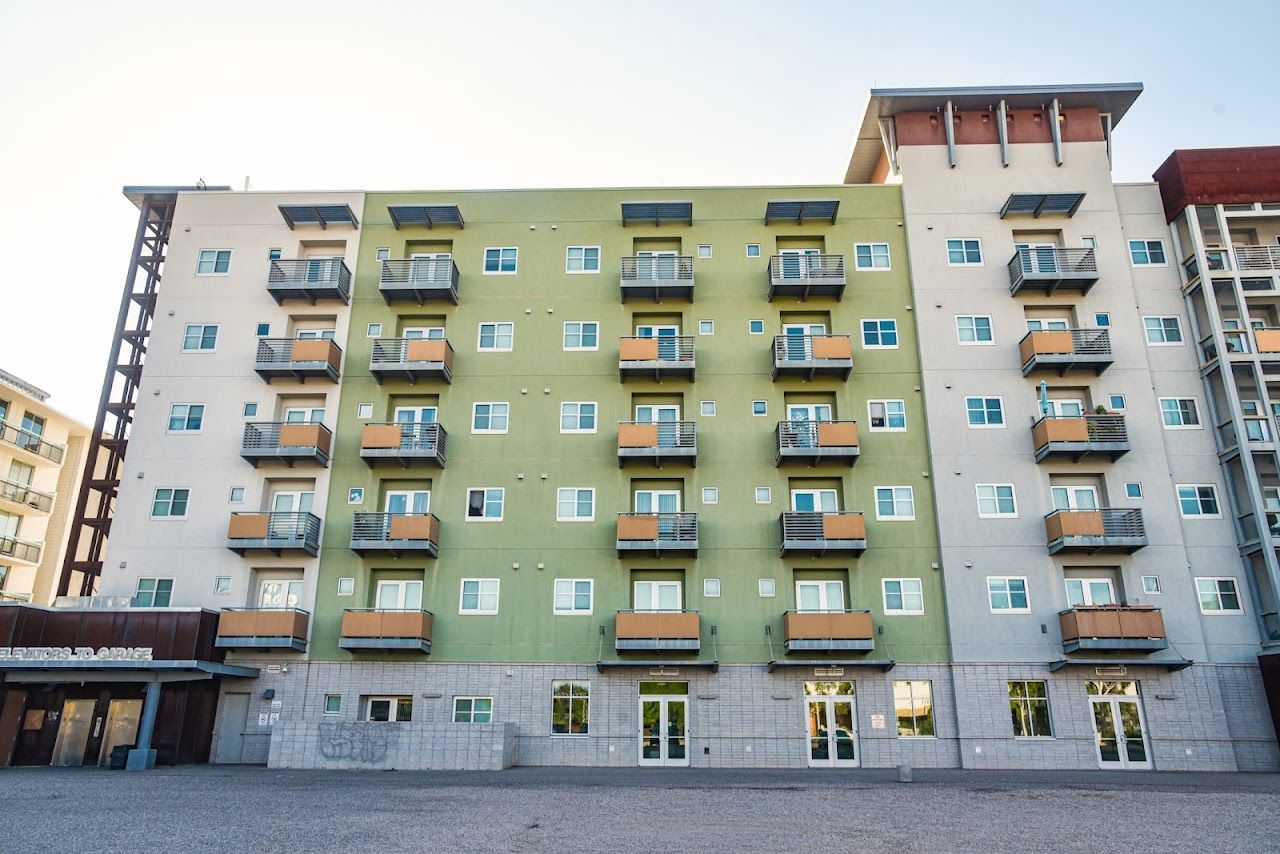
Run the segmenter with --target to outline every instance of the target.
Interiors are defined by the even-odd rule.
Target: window
[[[357,407],[357,420],[370,420],[373,416],[373,403],[360,403]]]
[[[1163,240],[1130,240],[1128,243],[1132,264],[1136,266],[1165,265],[1166,261]]]
[[[763,598],[771,598],[776,596],[776,580],[773,578],[762,578],[758,580],[758,595]]]
[[[1111,326],[1110,317],[1109,313],[1103,313],[1095,313],[1095,325],[1099,328],[1107,328]]]
[[[985,345],[994,343],[992,320],[989,315],[959,315],[955,317],[958,341],[961,345]]]
[[[1047,683],[1043,681],[1028,681],[1008,681],[1008,695],[1014,736],[1018,738],[1048,738],[1053,736],[1047,696]]]
[[[976,484],[976,491],[978,503],[978,510],[980,518],[1017,518],[1017,512],[1014,484],[989,484]]]
[[[555,579],[554,584],[553,613],[557,615],[592,615],[593,603],[593,581],[588,579]]]
[[[204,408],[204,404],[171,404],[167,432],[199,432],[202,428]]]
[[[701,497],[703,505],[712,505],[718,503],[718,487],[703,487],[701,491]]]
[[[771,504],[772,499],[770,487],[755,487],[755,502],[758,504]]]
[[[698,323],[698,331],[700,335],[713,335],[715,331],[715,327],[714,320],[700,320]]]
[[[1125,395],[1121,394],[1112,394],[1108,396],[1108,409],[1112,412],[1123,413],[1127,408],[1127,401]]]
[[[231,576],[217,576],[215,579],[214,591],[216,595],[229,595],[231,591]]]
[[[368,338],[379,338],[382,334],[382,324],[374,322],[372,323],[368,323],[366,329],[366,334]]]
[[[242,416],[247,418],[257,416],[258,404],[255,402],[247,402],[243,404],[242,412]]]
[[[752,409],[752,416],[763,416],[767,415],[767,402],[763,400],[754,400],[751,405]]]
[[[393,696],[391,697],[369,697],[366,702],[364,720],[371,722],[407,722],[412,720],[412,697],[406,696]]]
[[[935,736],[931,684],[930,680],[905,680],[893,682],[895,712],[899,737],[931,737]]]
[[[968,423],[971,428],[1004,428],[1002,397],[965,397]]]
[[[699,244],[697,247],[697,256],[700,258],[712,258],[712,244]]]
[[[703,596],[709,598],[716,598],[720,597],[721,584],[719,578],[706,578],[703,583]]]
[[[281,260],[283,255],[283,250],[279,248],[271,248],[268,252],[268,257],[269,261]]]
[[[1201,613],[1206,615],[1236,613],[1242,612],[1235,579],[1224,577],[1195,578]]]
[[[855,268],[859,270],[890,270],[890,260],[889,245],[885,243],[857,243],[855,247]]]
[[[341,577],[337,579],[337,591],[336,595],[340,597],[349,597],[354,595],[355,587],[355,581],[354,577]]]
[[[260,338],[270,336],[270,323],[258,323],[256,326],[256,336]]]
[[[493,699],[488,697],[454,697],[453,723],[462,723],[487,724],[492,723],[492,711]]]
[[[500,579],[462,579],[459,610],[459,614],[484,615],[494,615],[498,613]]]
[[[1175,316],[1144,316],[1143,321],[1147,343],[1151,345],[1162,345],[1181,344],[1183,340],[1180,325],[1179,318]]]
[[[761,256],[761,246],[757,243],[748,243],[746,246],[746,257],[751,258],[757,258]]]
[[[485,248],[484,253],[484,274],[514,274],[517,269],[517,248],[511,247],[504,248]]]
[[[716,401],[700,401],[700,413],[702,416],[711,417],[716,415]]]
[[[882,586],[884,610],[885,615],[924,615],[922,580],[917,578],[887,578],[882,580]]]
[[[1221,518],[1215,485],[1176,485],[1182,518],[1204,517]]]
[[[1126,498],[1133,500],[1140,500],[1143,496],[1142,487],[1140,482],[1125,482],[1125,492]]]
[[[904,400],[868,400],[868,407],[870,431],[900,432],[906,430],[905,404]]]
[[[509,404],[505,402],[493,402],[489,403],[474,403],[473,408],[472,432],[479,434],[506,434],[508,427],[508,420]]]
[[[232,254],[231,250],[205,249],[199,252],[196,275],[203,276],[224,275],[228,274]]]
[[[836,580],[798,580],[795,585],[796,589],[796,610],[802,612],[822,612],[843,611],[845,606],[844,587],[843,582]]]
[[[889,486],[875,488],[877,510],[876,514],[878,520],[914,520],[914,503],[912,486]]]
[[[501,521],[503,517],[504,502],[505,492],[503,488],[470,488],[467,494],[467,504],[466,517],[467,521]]]
[[[1158,595],[1162,593],[1159,577],[1152,575],[1145,575],[1141,577],[1142,587],[1144,594],[1153,595]]]
[[[1010,577],[990,576],[986,578],[989,602],[989,606],[992,613],[1030,613],[1027,585],[1027,579],[1023,577]]]
[[[895,319],[865,319],[861,321],[863,349],[896,349],[898,345],[898,337]]]
[[[600,246],[568,246],[566,252],[566,273],[598,273],[600,269]]]
[[[1068,578],[1064,579],[1069,607],[1088,606],[1097,606],[1115,604],[1115,597],[1112,582],[1109,578]]]
[[[348,505],[358,505],[363,503],[364,501],[365,492],[363,488],[354,487],[348,489]]]
[[[182,348],[183,352],[213,352],[216,347],[218,332],[218,326],[213,324],[187,324],[185,327]]]
[[[375,260],[380,261],[385,261],[390,259],[390,248],[384,247],[380,247],[375,250]]]
[[[174,582],[173,578],[138,578],[133,603],[133,607],[170,607]]]
[[[500,352],[511,351],[513,346],[514,324],[510,322],[495,322],[491,323],[479,323],[477,351],[496,351]]]
[[[599,323],[594,321],[572,321],[564,323],[564,337],[563,350],[568,351],[591,351],[598,350]]]
[[[963,238],[959,239],[950,239],[946,241],[949,266],[973,266],[982,264],[982,257],[980,239],[975,239]]]
[[[189,497],[189,489],[183,488],[158,488],[154,491],[151,518],[185,518]]]
[[[1166,429],[1177,429],[1196,428],[1200,426],[1197,404],[1194,398],[1160,398],[1159,401],[1163,424]]]
[[[577,735],[584,736],[588,734],[589,711],[589,682],[552,682],[552,702],[551,735]]]
[[[597,402],[564,402],[561,404],[560,427],[560,433],[595,433],[597,429]]]
[[[324,697],[323,714],[330,715],[335,715],[341,713],[341,695],[333,694],[326,694]]]
[[[594,488],[581,488],[569,487],[557,489],[557,504],[556,517],[557,521],[594,521]]]
[[[229,494],[229,503],[238,503],[243,502],[245,494],[245,487],[231,487]]]
[[[764,320],[749,320],[748,325],[748,333],[754,335],[762,335],[764,332]]]

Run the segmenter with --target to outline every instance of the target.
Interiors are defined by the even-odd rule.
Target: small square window
[[[718,504],[718,487],[702,487],[702,504]]]
[[[256,327],[256,337],[268,337],[270,334],[270,323],[258,323]]]
[[[772,498],[771,487],[755,487],[755,502],[758,504],[771,504]]]
[[[760,597],[771,598],[776,595],[776,580],[773,578],[762,578],[758,580],[758,591]]]
[[[282,249],[278,248],[270,248],[268,254],[268,259],[271,261],[281,260],[283,255]]]
[[[1108,397],[1109,409],[1113,412],[1124,412],[1127,407],[1126,397],[1122,394],[1113,394]]]
[[[767,402],[763,400],[754,400],[751,405],[752,409],[752,416],[763,416],[767,415]]]
[[[716,415],[716,401],[700,401],[700,415],[709,417]]]
[[[385,261],[390,259],[390,249],[385,247],[381,248],[377,248],[375,254],[376,261]]]
[[[761,246],[757,243],[748,243],[746,246],[746,257],[751,258],[757,258],[761,256]]]
[[[245,492],[245,487],[231,487],[229,495],[229,501],[232,503],[239,503],[244,500]]]
[[[341,695],[333,694],[326,694],[324,698],[324,708],[323,713],[327,715],[335,715],[341,713],[341,703],[342,699]]]
[[[748,328],[749,334],[756,335],[764,335],[765,325],[763,320],[754,319],[756,320],[749,320]]]
[[[373,416],[373,403],[359,403],[357,409],[357,420],[370,420]]]
[[[1142,585],[1144,594],[1153,595],[1158,595],[1162,593],[1159,577],[1152,575],[1142,576]]]
[[[713,335],[715,330],[715,325],[713,320],[700,320],[698,324],[699,335]]]
[[[1128,499],[1139,500],[1143,497],[1143,493],[1141,483],[1137,482],[1127,482],[1125,485],[1125,494]]]
[[[1109,313],[1100,313],[1095,313],[1095,325],[1100,328],[1106,328],[1111,326]]]
[[[214,591],[216,595],[229,595],[231,592],[231,582],[232,580],[230,576],[217,576],[215,579]]]
[[[706,578],[703,584],[703,596],[709,598],[719,598],[721,589],[720,580],[716,578]]]
[[[253,417],[257,416],[258,406],[256,402],[246,402],[243,406],[243,417]]]
[[[353,505],[358,505],[363,503],[364,499],[364,488],[349,488],[348,495],[348,504]]]
[[[344,597],[348,597],[354,595],[355,585],[355,579],[352,577],[341,577],[337,579],[337,596]]]
[[[697,247],[697,254],[699,258],[712,258],[712,244],[699,244]]]
[[[382,323],[367,323],[366,334],[368,338],[379,338],[382,334]]]

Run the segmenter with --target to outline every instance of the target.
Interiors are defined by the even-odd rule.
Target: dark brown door
[[[5,693],[0,711],[0,767],[6,767],[11,764],[23,715],[27,701],[27,691],[9,688]]]

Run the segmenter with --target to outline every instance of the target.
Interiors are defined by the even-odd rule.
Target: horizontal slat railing
[[[430,518],[438,520],[432,513],[407,513],[401,514],[370,512],[358,512],[354,514],[351,540],[378,542],[391,542],[392,520],[397,517]]]
[[[242,440],[242,450],[255,450],[259,451],[276,450],[280,448],[281,429],[286,426],[299,426],[318,427],[321,433],[329,437],[328,447],[331,447],[332,437],[331,431],[323,425],[310,422],[255,422],[246,424]]]
[[[380,287],[389,288],[429,288],[433,287],[446,288],[456,287],[459,280],[459,271],[454,261],[450,258],[391,259],[382,261],[379,276]]]
[[[620,513],[618,518],[631,517],[656,517],[658,533],[657,539],[663,541],[686,542],[696,542],[698,538],[698,514],[694,513]]]
[[[657,432],[657,448],[696,448],[696,422],[688,421],[662,422],[631,422],[620,422],[620,427],[631,426],[648,426],[655,427]]]
[[[51,511],[54,498],[53,494],[34,489],[27,484],[5,478],[0,478],[0,496],[10,501],[23,504],[45,512]]]
[[[438,453],[442,455],[446,452],[447,433],[441,425],[434,422],[416,423],[382,422],[372,422],[366,426],[397,426],[400,431],[400,450],[422,452],[429,454]]]
[[[656,281],[674,281],[684,283],[693,283],[693,258],[689,256],[667,256],[637,257],[631,256],[621,258],[621,280],[625,283],[646,283]]]
[[[624,337],[622,341],[657,341],[657,357],[659,361],[685,362],[694,360],[694,336],[667,336],[646,338],[638,337]]]
[[[270,512],[265,514],[259,513],[233,513],[232,516],[260,516],[264,515],[268,516],[267,535],[268,540],[294,541],[313,549],[318,548],[322,523],[320,518],[311,512]]]
[[[862,511],[803,512],[799,511],[790,511],[782,513],[780,521],[782,541],[800,540],[815,541],[826,539],[824,516],[863,516]]]
[[[1129,538],[1146,536],[1144,518],[1140,509],[1094,508],[1082,508],[1077,510],[1056,510],[1046,515],[1046,520],[1064,513],[1098,513],[1102,516],[1103,528],[1103,536]]]
[[[820,447],[820,425],[843,424],[856,424],[856,421],[783,421],[776,424],[775,432],[779,449],[798,448],[815,448]]]
[[[442,340],[448,353],[452,353],[452,348],[447,339],[378,338],[374,340],[371,355],[371,369],[392,368],[409,363],[409,346],[413,341],[428,340]]]
[[[1244,271],[1263,271],[1280,270],[1280,245],[1257,245],[1235,244],[1233,248],[1238,269]]]
[[[300,341],[310,343],[311,339],[275,338],[259,338],[255,358],[255,363],[261,365],[289,365],[294,363],[294,345]],[[340,354],[341,350],[340,346],[328,339],[320,339],[325,341]]]
[[[810,281],[819,283],[843,281],[846,277],[844,256],[840,254],[822,254],[820,255],[779,255],[771,256],[769,264],[770,278],[776,282],[799,282]]]
[[[0,440],[57,463],[61,463],[65,454],[65,446],[48,441],[41,435],[7,422],[0,422]]]
[[[1015,288],[1025,279],[1035,279],[1060,276],[1064,277],[1097,275],[1098,270],[1095,250],[1091,248],[1046,248],[1018,248],[1008,264],[1011,288]]]
[[[824,335],[820,336],[806,335],[782,335],[774,337],[774,357],[776,362],[806,362],[815,360],[814,349],[814,343],[815,337],[825,339],[836,338],[849,340],[849,335]],[[818,358],[830,358],[827,356],[819,356]],[[841,358],[851,358],[851,356]]]
[[[1111,414],[1088,414],[1081,416],[1044,416],[1037,420],[1036,424],[1043,422],[1070,422],[1084,420],[1086,424],[1088,435],[1088,441],[1102,443],[1120,443],[1128,441],[1126,422],[1124,416]]]
[[[328,287],[336,288],[345,296],[349,296],[351,275],[343,259],[337,258],[325,258],[323,259],[296,259],[271,261],[268,276],[268,289],[278,289]]]

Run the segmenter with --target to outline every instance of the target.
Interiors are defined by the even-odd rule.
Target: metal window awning
[[[1175,671],[1186,669],[1194,664],[1193,660],[1179,658],[1179,659],[1152,660],[1146,659],[1066,659],[1050,662],[1048,666],[1050,672],[1056,672],[1066,667],[1091,667],[1095,668],[1136,667],[1155,667]]]
[[[314,204],[286,205],[282,204],[277,207],[290,230],[302,225],[318,225],[324,230],[330,225],[349,225],[358,229],[359,223],[349,204]]]
[[[1067,193],[1012,193],[999,211],[1001,219],[1011,216],[1029,216],[1037,218],[1043,215],[1057,215],[1069,217],[1073,216],[1085,197],[1085,192],[1071,192]]]
[[[718,659],[701,659],[685,660],[675,659],[653,660],[627,659],[615,659],[613,660],[597,660],[596,665],[599,671],[617,668],[678,669],[682,668],[705,669],[717,672],[719,667]]]
[[[439,204],[435,205],[417,204],[401,204],[399,205],[388,205],[387,209],[396,230],[406,226],[424,226],[430,229],[438,225],[449,225],[464,229],[465,223],[458,204]]]
[[[766,226],[775,222],[793,222],[801,224],[807,221],[823,221],[835,224],[840,200],[771,200],[766,203],[765,222]]]
[[[663,223],[678,223],[692,226],[692,201],[653,201],[649,202],[621,202],[622,221],[624,226],[635,223],[659,225]]]
[[[879,669],[886,672],[894,668],[896,661],[891,659],[777,659],[769,662],[768,668],[771,673],[774,669],[791,667],[818,668],[867,667]]]

